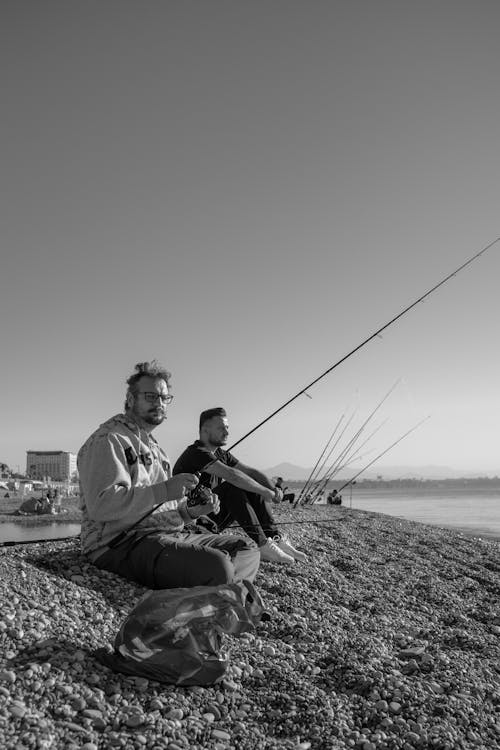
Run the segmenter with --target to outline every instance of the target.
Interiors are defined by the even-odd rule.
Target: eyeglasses
[[[171,394],[161,394],[154,392],[139,392],[138,395],[142,395],[146,401],[151,403],[155,403],[159,399],[162,403],[169,404],[173,401],[174,396]]]

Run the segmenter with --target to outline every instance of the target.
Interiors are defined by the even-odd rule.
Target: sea
[[[380,513],[441,527],[449,528],[479,537],[500,540],[500,487],[477,488],[459,487],[438,489],[414,488],[394,488],[366,489],[355,486],[342,491],[342,506]]]
[[[356,485],[352,488],[346,488],[342,493],[342,507],[347,508],[360,509],[456,530],[482,538],[500,540],[500,487],[477,488],[459,487],[439,489],[433,488],[385,488],[367,489]],[[23,542],[72,536],[79,534],[80,526],[76,523],[52,522],[41,525],[28,526],[10,522],[0,523],[0,545],[9,542]]]

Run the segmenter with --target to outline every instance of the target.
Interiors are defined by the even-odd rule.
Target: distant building
[[[27,476],[33,479],[43,480],[49,478],[54,481],[65,481],[72,480],[76,475],[77,469],[76,458],[76,454],[64,451],[37,451],[27,450],[26,471]]]
[[[0,479],[9,479],[12,473],[8,465],[2,462],[0,464]]]

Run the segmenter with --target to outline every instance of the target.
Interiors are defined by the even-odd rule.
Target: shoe
[[[286,554],[301,562],[307,561],[308,557],[306,554],[295,549],[286,536],[278,536],[274,538],[275,544]]]
[[[294,558],[290,555],[283,551],[273,539],[268,538],[266,544],[259,548],[261,557],[261,561],[265,561],[292,564],[295,562]]]

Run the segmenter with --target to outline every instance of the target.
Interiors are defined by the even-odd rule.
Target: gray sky
[[[26,449],[77,449],[98,424],[122,409],[125,381],[136,362],[156,357],[170,368],[175,396],[168,422],[155,433],[174,459],[195,436],[199,411],[224,404],[230,415],[232,442],[499,234],[500,4],[495,0],[228,1],[13,2],[3,3],[0,49],[3,76],[0,319],[2,345],[0,459],[24,469]],[[444,464],[466,470],[498,470],[500,357],[497,344],[500,243],[348,361],[240,446],[237,457],[264,468],[285,461],[311,466],[341,414],[354,409],[360,423],[399,377],[403,380],[377,416],[385,422],[373,440],[366,462],[429,413],[433,417],[386,456],[389,464]]]

